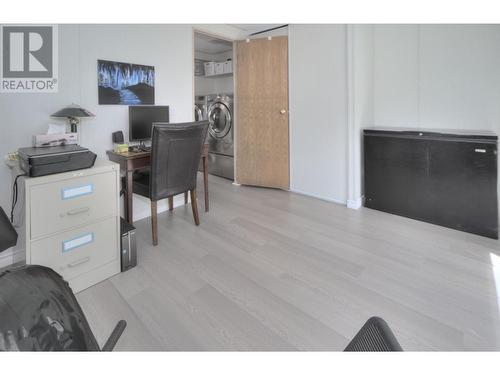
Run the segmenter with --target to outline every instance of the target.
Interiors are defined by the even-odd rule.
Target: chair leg
[[[196,188],[194,188],[194,189],[190,191],[191,201],[193,215],[195,223],[197,226],[201,223],[200,222],[197,204],[196,195]]]
[[[169,198],[168,196],[168,201],[169,211],[173,211],[173,198],[175,197],[171,196]]]
[[[205,208],[205,212],[209,212],[209,202],[208,183],[208,161],[206,157],[204,157],[203,160],[203,176],[204,182]]]
[[[157,202],[155,201],[151,201],[151,216],[152,236],[153,244],[155,247],[158,243],[158,237],[157,218]]]
[[[186,204],[188,204],[188,194],[187,190],[184,194],[185,205]]]

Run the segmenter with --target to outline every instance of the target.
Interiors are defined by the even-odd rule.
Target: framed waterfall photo
[[[98,60],[97,64],[98,78],[98,104],[139,105],[151,105],[155,104],[155,70],[153,66],[149,66],[102,60]]]

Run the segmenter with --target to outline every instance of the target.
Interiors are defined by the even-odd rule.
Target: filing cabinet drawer
[[[117,200],[111,198],[116,196],[117,189],[116,174],[112,172],[86,176],[32,186],[30,190],[31,198],[31,222],[31,239],[76,227],[107,216],[117,215]]]
[[[50,267],[62,275],[65,280],[69,280],[92,270],[105,264],[117,259],[119,252],[118,247],[117,224],[117,218],[113,217],[78,229],[72,230],[43,239],[31,242],[31,258],[26,262]]]

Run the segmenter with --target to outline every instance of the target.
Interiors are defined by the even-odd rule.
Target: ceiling
[[[283,26],[283,24],[230,24],[230,25],[239,29],[243,31],[247,34],[249,35],[258,32],[266,30],[280,26]]]
[[[206,34],[196,33],[195,36],[195,50],[201,52],[211,54],[215,54],[230,51],[232,50],[232,42],[216,38]]]

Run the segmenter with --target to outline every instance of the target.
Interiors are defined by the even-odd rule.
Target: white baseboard
[[[359,198],[352,200],[347,200],[347,206],[348,208],[357,210],[363,206],[363,203],[364,197],[359,197]]]
[[[346,202],[342,200],[337,199],[314,194],[291,188],[288,190],[293,193],[296,193],[302,195],[307,196],[326,201],[343,205],[346,205]]]
[[[240,186],[242,185],[236,182],[233,182],[232,185],[236,186]]]
[[[6,250],[0,254],[0,269],[2,268],[11,266],[12,264],[25,261],[25,249],[20,248],[18,247],[14,247],[16,248],[11,248]]]

